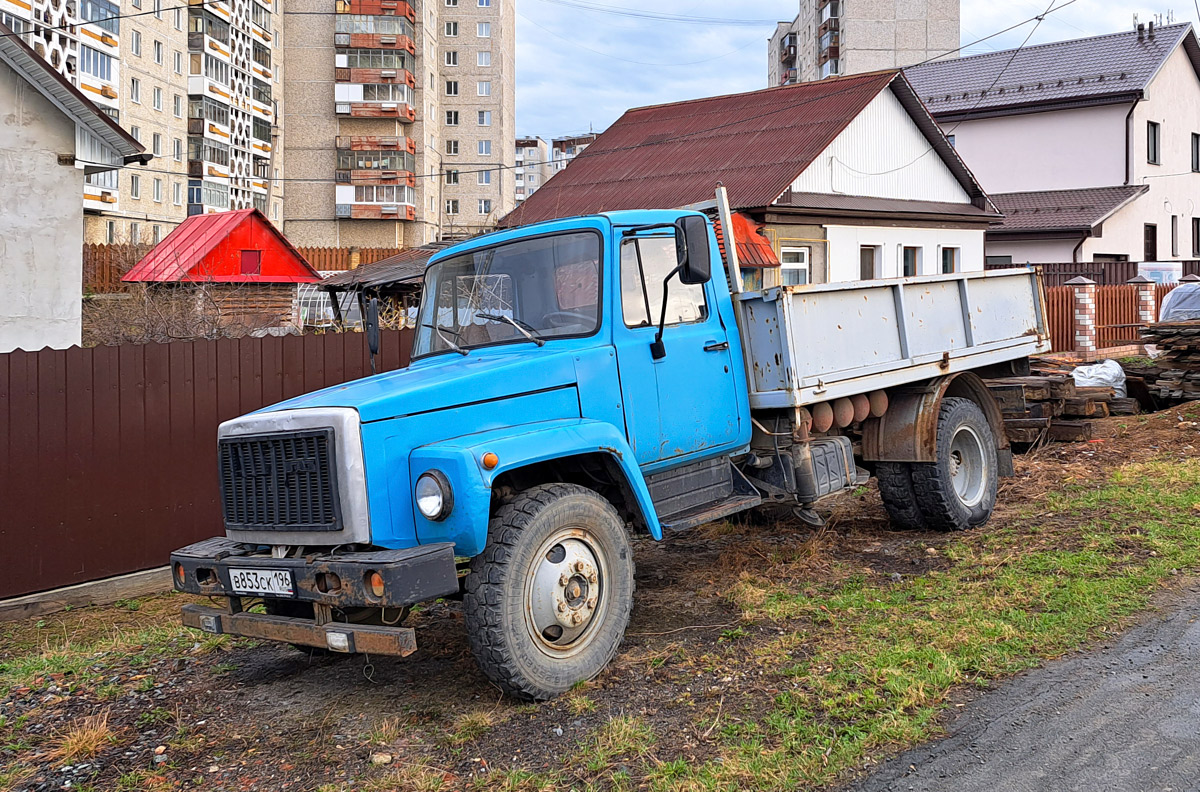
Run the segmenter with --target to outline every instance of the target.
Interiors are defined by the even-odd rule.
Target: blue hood
[[[577,350],[550,352],[535,348],[531,351],[526,349],[474,351],[469,355],[445,354],[414,367],[365,378],[306,394],[268,407],[259,412],[316,407],[350,407],[356,409],[364,423],[482,402],[556,388],[575,385],[577,380],[573,357]]]

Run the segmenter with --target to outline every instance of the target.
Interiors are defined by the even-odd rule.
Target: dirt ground
[[[742,573],[786,563],[797,586],[821,584],[849,569],[882,581],[910,579],[951,563],[936,550],[950,539],[945,534],[891,531],[873,484],[833,499],[828,527],[713,525],[663,541],[636,539],[637,601],[628,635],[615,661],[599,678],[557,701],[534,705],[505,700],[478,671],[468,651],[458,603],[436,603],[413,614],[420,650],[408,658],[320,656],[277,645],[217,639],[174,628],[184,596],[170,595],[0,626],[0,789],[29,790],[88,789],[323,790],[378,789],[538,788],[535,774],[573,767],[570,784],[612,786],[613,772],[640,788],[636,767],[622,765],[621,755],[692,764],[714,758],[720,732],[764,718],[781,692],[796,684],[783,671],[804,655],[804,622],[747,621],[732,594]],[[1004,481],[995,522],[1002,523],[1028,502],[1068,483],[1099,479],[1115,465],[1172,454],[1195,456],[1200,433],[1175,410],[1153,416],[1111,418],[1093,442],[1047,446],[1018,456],[1016,477]],[[67,751],[68,738],[88,726],[102,733],[92,754]],[[651,747],[637,748],[637,734],[617,734],[613,724],[648,725],[657,737]],[[599,761],[605,765],[605,783],[588,774]]]

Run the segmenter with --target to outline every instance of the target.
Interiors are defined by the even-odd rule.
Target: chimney
[[[1137,26],[1138,40],[1143,42],[1145,34],[1145,27],[1144,23],[1139,23]]]
[[[1150,21],[1148,27],[1148,35],[1149,40],[1154,38],[1154,21]]]

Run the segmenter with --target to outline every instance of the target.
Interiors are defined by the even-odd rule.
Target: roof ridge
[[[1005,196],[1044,195],[1064,193],[1097,192],[1107,190],[1131,190],[1138,191],[1144,188],[1148,190],[1148,185],[1113,185],[1109,186],[1053,189],[1047,190],[1032,190],[1008,192],[988,192],[989,196],[993,198]]]
[[[673,101],[634,107],[627,109],[625,115],[638,111],[727,99],[734,97],[768,93],[774,91],[784,91],[828,85],[834,85],[849,82],[866,82],[887,75],[895,76],[900,74],[903,69],[893,68],[846,75],[842,75],[815,81],[793,83],[788,85],[770,86],[749,91],[737,91],[724,94]]]
[[[921,69],[927,69],[931,70],[936,67],[1009,55],[1018,50],[1023,53],[1094,41],[1131,36],[1137,36],[1137,29],[1056,41],[977,54],[942,60],[935,60],[909,67],[905,67],[903,71],[915,71]],[[1182,33],[1192,26],[1189,21],[1156,27],[1155,37],[1162,31],[1178,31]]]

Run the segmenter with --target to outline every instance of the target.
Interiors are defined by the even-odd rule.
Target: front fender
[[[482,551],[486,543],[493,482],[504,472],[532,464],[588,453],[605,453],[621,472],[648,529],[655,539],[662,539],[662,530],[644,478],[624,437],[612,424],[588,419],[560,419],[488,431],[443,441],[414,449],[410,455],[410,489],[423,472],[438,469],[448,478],[453,490],[454,505],[450,514],[442,521],[427,520],[413,505],[413,517],[419,543],[453,542],[457,556],[473,556]],[[492,471],[483,468],[482,457],[488,452],[496,454],[500,462]]]

